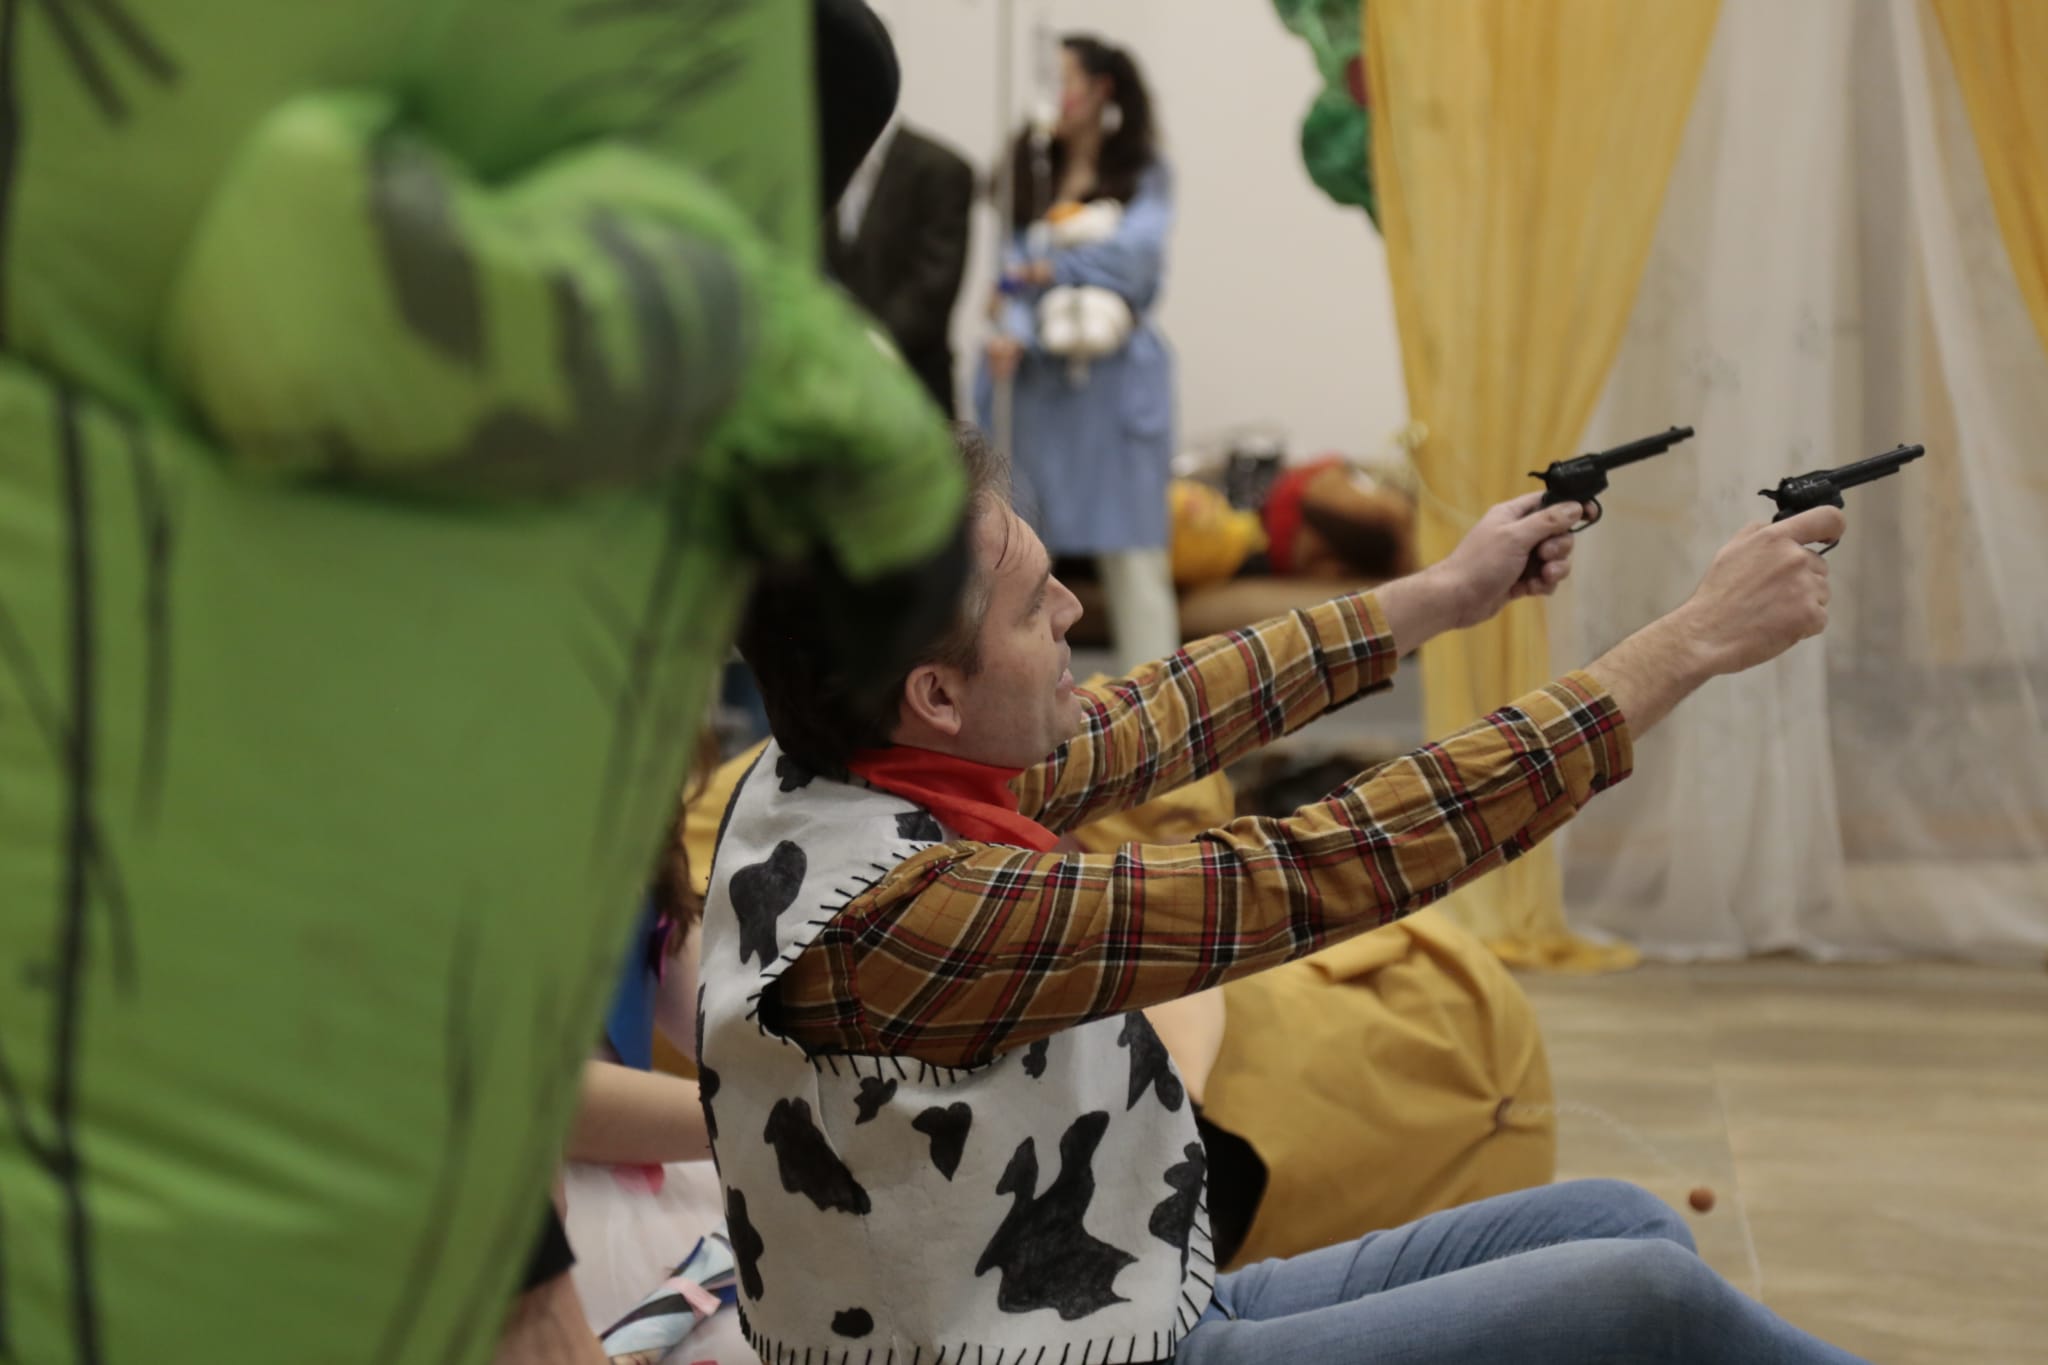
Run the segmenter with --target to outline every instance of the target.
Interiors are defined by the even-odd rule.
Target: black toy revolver
[[[1774,523],[1819,506],[1844,507],[1842,490],[1895,474],[1903,465],[1924,456],[1925,446],[1901,444],[1892,450],[1835,469],[1816,471],[1783,479],[1775,490],[1759,490],[1760,495],[1773,499],[1779,509],[1773,519]],[[1822,554],[1835,547],[1837,542],[1828,543]]]
[[[1574,531],[1582,530],[1598,521],[1603,512],[1597,496],[1608,488],[1607,474],[1610,470],[1660,454],[1694,435],[1694,428],[1674,426],[1664,432],[1601,451],[1553,463],[1544,472],[1530,471],[1530,476],[1542,480],[1547,487],[1541,503],[1546,507],[1573,501],[1593,506],[1593,516],[1575,527]]]

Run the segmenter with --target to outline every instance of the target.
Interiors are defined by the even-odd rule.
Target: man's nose
[[[1057,634],[1062,638],[1084,614],[1083,604],[1060,580],[1054,579],[1051,586],[1057,595],[1055,604],[1054,621]]]

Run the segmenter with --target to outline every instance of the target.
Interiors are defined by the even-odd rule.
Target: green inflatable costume
[[[1371,115],[1363,48],[1363,0],[1274,0],[1275,8],[1284,25],[1308,43],[1324,86],[1304,115],[1300,133],[1301,155],[1312,180],[1339,204],[1361,207],[1377,229],[1377,206],[1370,157]]]
[[[954,539],[962,484],[947,433],[917,387],[811,268],[817,220],[808,7],[797,0],[411,0],[339,5],[254,0],[0,0],[0,1211],[0,1359],[41,1365],[282,1359],[372,1365],[485,1359],[532,1242],[553,1156],[703,705],[758,560],[823,552],[854,580],[910,570]]]

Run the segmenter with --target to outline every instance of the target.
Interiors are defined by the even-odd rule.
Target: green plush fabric
[[[44,1365],[278,1359],[384,1365],[486,1360],[535,1234],[554,1154],[704,707],[757,561],[826,551],[855,578],[906,570],[950,541],[963,489],[947,431],[917,386],[813,268],[817,213],[808,5],[799,0],[395,0],[337,5],[238,0],[0,0],[0,1358]]]
[[[1339,204],[1362,208],[1377,228],[1377,206],[1370,157],[1371,119],[1362,52],[1363,0],[1273,0],[1281,21],[1310,46],[1323,86],[1303,118],[1300,137],[1301,155],[1313,182]]]

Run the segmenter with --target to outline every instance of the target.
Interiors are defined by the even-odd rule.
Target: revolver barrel
[[[1613,469],[1663,453],[1676,444],[1693,437],[1694,429],[1689,426],[1674,426],[1662,433],[1638,439],[1596,454],[1592,457],[1602,469]]]
[[[1902,444],[1890,451],[1854,462],[1831,472],[1831,480],[1839,487],[1852,487],[1896,473],[1903,465],[1919,458],[1925,454],[1925,446]]]

